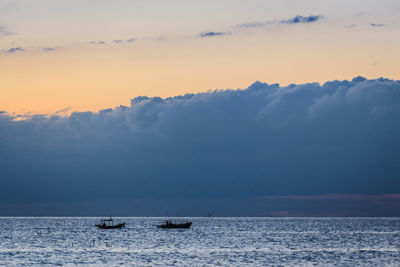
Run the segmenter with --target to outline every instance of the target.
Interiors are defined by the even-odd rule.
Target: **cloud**
[[[299,15],[295,17],[290,19],[282,20],[281,19],[280,23],[287,24],[291,24],[306,23],[310,23],[315,22],[323,18],[323,16],[319,15],[301,16]]]
[[[264,26],[276,23],[278,21],[274,20],[276,21],[263,21],[265,22],[258,21],[246,23],[236,25],[237,27],[248,28],[253,28],[264,27]]]
[[[218,32],[212,31],[209,31],[205,32],[201,32],[199,36],[202,38],[205,37],[211,37],[220,36],[227,35],[227,33],[225,32]]]
[[[91,41],[90,44],[98,44],[103,45],[107,43],[104,41]]]
[[[355,216],[398,216],[400,205],[400,194],[384,194],[380,195],[368,194],[329,194],[325,195],[307,195],[267,196],[263,197],[268,204],[266,210],[268,206],[273,207],[274,211],[267,211],[269,216],[338,216],[342,217]]]
[[[22,52],[23,52],[26,50],[21,47],[12,47],[14,48],[11,48],[5,52],[9,53]]]
[[[266,196],[263,198],[268,199],[280,199],[303,200],[400,200],[400,194],[391,194],[373,195],[351,194],[326,194],[324,195],[288,195],[284,196],[280,195],[274,196]]]
[[[0,26],[0,37],[7,36],[7,35],[11,35],[12,33],[6,30],[4,27]]]
[[[20,47],[14,47],[7,50],[0,50],[0,53],[9,53],[22,52],[26,51],[24,48]],[[92,42],[76,43],[72,45],[85,45],[89,44],[94,45],[104,45],[107,43],[104,41],[90,41]],[[60,44],[59,46],[53,47],[41,47],[40,49],[44,52],[49,52],[54,51],[62,47]],[[137,39],[133,38],[129,38],[131,39],[123,40],[113,40],[112,43],[131,43],[135,41]],[[1,30],[1,26],[0,29]]]
[[[375,27],[384,27],[385,25],[386,24],[381,24],[371,23],[370,26]]]
[[[309,23],[316,22],[321,19],[324,18],[322,15],[318,15],[302,16],[298,15],[290,19],[275,20],[263,21],[258,21],[240,24],[236,25],[236,27],[245,28],[258,28],[265,27],[269,25],[284,24],[292,24],[305,23]]]
[[[123,43],[131,43],[135,41],[137,39],[133,38],[132,38],[125,40],[118,39],[111,41],[114,43],[118,43],[116,44]]]
[[[50,115],[31,115],[21,118],[5,113],[0,113],[0,201],[3,205],[15,203],[58,202],[68,203],[83,201],[148,198],[183,199],[202,199],[223,198],[238,201],[242,198],[259,197],[265,201],[264,196],[287,196],[390,195],[396,198],[400,192],[400,163],[399,159],[400,149],[400,81],[382,79],[369,80],[359,76],[350,81],[331,81],[324,84],[312,83],[284,86],[257,82],[243,90],[219,90],[167,98],[151,97],[138,97],[133,99],[130,106],[121,106],[96,112],[74,112],[68,116]]]

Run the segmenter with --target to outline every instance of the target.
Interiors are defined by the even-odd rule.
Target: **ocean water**
[[[103,230],[93,227],[101,218],[43,217],[30,218],[12,217],[0,217],[0,266],[67,265],[84,265],[107,266],[126,265],[149,266],[331,266],[400,266],[400,218],[226,218],[183,218],[193,222],[191,229],[158,229],[154,225],[162,223],[165,218],[113,218],[117,221],[124,221],[128,224],[126,229]],[[175,218],[179,222],[182,218]]]

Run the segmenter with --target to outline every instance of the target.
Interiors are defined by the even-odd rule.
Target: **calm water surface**
[[[127,229],[101,230],[94,227],[100,218],[73,218],[69,217],[43,218],[0,217],[0,266],[65,265],[127,265],[150,266],[303,266],[317,265],[330,266],[336,265],[343,266],[400,266],[400,218],[186,218],[194,222],[191,229],[178,230],[159,229],[153,226],[162,222],[165,218],[113,218],[117,221],[126,221]]]

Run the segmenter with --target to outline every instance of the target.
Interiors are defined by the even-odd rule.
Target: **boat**
[[[95,226],[101,229],[118,229],[125,228],[125,222],[117,224],[115,224],[114,225],[113,220],[111,217],[108,219],[104,219],[100,221],[100,224],[96,224]]]
[[[192,224],[192,222],[176,223],[172,223],[171,221],[167,220],[164,224],[160,225],[157,225],[158,228],[169,229],[175,229],[182,228],[189,229]]]

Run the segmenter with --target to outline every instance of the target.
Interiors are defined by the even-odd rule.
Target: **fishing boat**
[[[170,229],[185,228],[190,228],[190,227],[192,224],[192,222],[176,223],[172,223],[171,221],[167,220],[164,224],[160,225],[157,225],[158,228]]]
[[[112,218],[111,217],[108,219],[104,219],[100,221],[100,224],[96,224],[95,226],[101,229],[118,229],[125,228],[125,222],[117,224],[114,224],[114,222]]]

